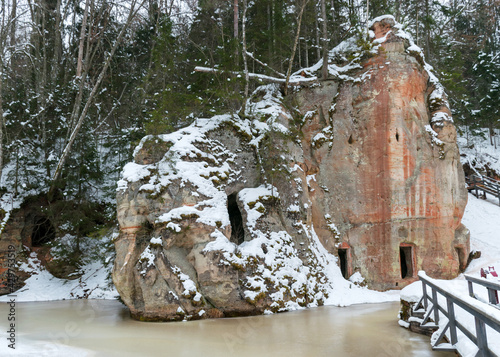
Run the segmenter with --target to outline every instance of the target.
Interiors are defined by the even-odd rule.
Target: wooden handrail
[[[500,319],[496,317],[499,311],[487,304],[482,303],[469,297],[463,298],[456,295],[438,286],[433,279],[427,276],[423,270],[417,274],[422,283],[423,292],[423,296],[417,307],[423,302],[426,313],[422,322],[422,327],[428,327],[424,324],[429,320],[430,315],[433,313],[434,321],[436,327],[439,323],[439,311],[448,318],[448,322],[435,341],[433,345],[433,349],[452,349],[456,350],[455,346],[457,342],[457,328],[475,344],[479,350],[477,356],[490,356],[494,355],[488,346],[487,336],[485,326],[487,325],[500,334]],[[455,314],[454,305],[458,306],[475,317],[475,331],[471,331],[456,320]],[[450,331],[451,345],[447,344],[438,345],[445,335],[448,330]],[[446,298],[446,309],[439,305],[437,294],[439,294]],[[428,310],[428,301],[432,302],[432,307]],[[427,285],[431,290],[431,296],[427,291]]]
[[[496,283],[482,278],[478,278],[467,275],[463,275],[468,282],[469,295],[472,297],[475,297],[473,289],[473,283],[478,284],[486,288],[488,292],[488,296],[490,304],[495,305],[499,303],[497,290],[498,292],[500,289],[500,283]]]
[[[471,175],[471,177],[466,177],[466,181],[468,185],[467,189],[470,191],[475,190],[475,196],[478,197],[479,195],[479,191],[483,191],[485,198],[487,193],[492,195],[498,199],[500,204],[500,181],[493,179],[488,177],[475,175]]]
[[[471,281],[478,284],[482,285],[482,286],[491,288],[496,290],[500,290],[500,283],[496,283],[486,279],[482,278],[477,278],[469,275],[465,275],[464,273],[464,276],[467,281]]]

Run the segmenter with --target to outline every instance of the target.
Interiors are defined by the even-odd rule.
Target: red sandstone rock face
[[[435,89],[420,59],[406,53],[404,40],[390,32],[392,24],[389,18],[373,26],[376,38],[385,40],[378,54],[363,62],[363,66],[347,80],[328,80],[296,92],[288,102],[297,104],[302,118],[299,136],[274,135],[271,146],[255,157],[259,150],[251,145],[271,133],[259,130],[271,113],[278,113],[273,124],[296,130],[299,123],[278,98],[280,94],[269,89],[257,94],[248,104],[256,119],[253,123],[231,117],[235,125],[199,123],[211,128],[198,138],[191,152],[183,148],[175,153],[175,142],[185,140],[194,126],[182,130],[163,146],[156,148],[152,140],[135,154],[135,164],[150,172],[141,179],[122,182],[117,198],[121,233],[115,244],[117,254],[113,274],[114,284],[135,318],[150,320],[169,320],[257,314],[266,310],[283,311],[290,304],[313,305],[322,303],[324,294],[334,293],[325,274],[330,257],[322,250],[317,250],[316,234],[327,251],[338,256],[346,279],[354,272],[361,272],[369,287],[380,290],[400,288],[416,280],[419,269],[436,278],[453,278],[463,269],[469,252],[468,231],[460,222],[467,200],[463,171],[460,165],[455,129],[451,121],[445,99],[434,100]],[[273,169],[288,164],[289,178],[267,178],[279,194],[279,200],[274,201],[260,196],[252,202],[243,200],[241,193],[259,189],[263,183],[263,162],[270,159],[274,151],[283,161],[275,160]],[[214,224],[191,215],[180,216],[171,221],[160,220],[175,210],[190,212],[190,207],[197,207],[201,211],[212,204],[205,195],[197,193],[197,187],[211,187],[223,205],[212,211]],[[229,196],[234,196],[240,211],[245,242],[262,253],[245,253],[245,246],[231,234]],[[180,169],[197,162],[205,180],[192,185],[189,177],[173,178],[162,165],[181,165]],[[309,281],[305,286],[288,281],[291,272],[299,277],[296,281]],[[272,249],[281,263],[266,262]],[[152,190],[152,183],[166,181],[165,186]],[[204,249],[213,244],[216,238],[220,240],[218,249]],[[448,119],[430,121],[437,112]],[[277,276],[286,276],[286,284],[272,279]],[[252,126],[251,134],[236,129]],[[185,285],[188,278],[194,290],[187,291]],[[169,162],[165,157],[176,157],[176,162]],[[153,176],[163,170],[165,177]],[[288,269],[291,261],[295,270]]]
[[[429,95],[434,88],[430,85],[428,75],[415,58],[403,52],[403,43],[392,40],[378,56],[365,62],[360,74],[366,79],[356,83],[347,82],[340,85],[335,110],[330,119],[334,137],[330,146],[326,145],[310,150],[306,163],[319,167],[317,178],[317,189],[311,198],[318,214],[313,214],[313,220],[320,229],[326,225],[321,213],[329,213],[340,229],[344,246],[350,246],[351,270],[359,270],[372,288],[385,289],[401,287],[415,280],[418,270],[423,270],[436,278],[455,278],[469,251],[468,232],[460,223],[467,200],[462,169],[460,165],[455,128],[449,121],[433,128],[444,143],[440,146],[433,142],[424,127],[430,123]],[[322,129],[319,115],[306,125],[303,147],[312,147],[311,139]],[[308,107],[325,107],[324,94],[318,95],[307,91],[301,94],[301,102],[309,102]],[[391,25],[375,23],[376,38],[385,37]],[[406,277],[402,277],[401,248],[408,258]],[[331,250],[335,250],[324,229],[323,242]],[[449,109],[443,106],[439,110],[449,114]],[[321,186],[329,187],[329,192],[322,192]]]

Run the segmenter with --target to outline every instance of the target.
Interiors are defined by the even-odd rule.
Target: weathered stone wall
[[[52,222],[51,218],[44,212],[49,205],[44,196],[40,195],[39,197],[32,197],[26,201],[21,207],[13,210],[9,214],[9,218],[4,228],[0,233],[0,295],[9,294],[11,289],[7,286],[8,278],[7,274],[10,267],[11,277],[15,276],[16,282],[14,288],[16,290],[24,286],[24,281],[29,278],[32,274],[19,269],[22,264],[28,262],[28,258],[32,253],[36,253],[36,257],[45,268],[53,275],[59,278],[70,279],[75,279],[79,277],[78,273],[78,266],[73,262],[65,261],[61,259],[56,261],[51,254],[51,247],[47,244],[55,238],[62,235],[57,228],[59,222]],[[8,261],[9,255],[14,257],[14,263]]]
[[[8,294],[12,292],[8,284],[8,269],[10,269],[11,274],[11,279],[15,280],[14,290],[21,288],[24,284],[24,280],[28,278],[28,274],[18,270],[18,265],[26,260],[25,246],[31,246],[31,233],[33,230],[34,220],[34,216],[30,209],[23,208],[14,211],[10,216],[8,223],[0,235],[0,295]],[[8,262],[9,254],[14,255],[16,263]],[[9,248],[14,246],[14,250]]]

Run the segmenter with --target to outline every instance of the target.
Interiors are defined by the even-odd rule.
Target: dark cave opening
[[[31,243],[32,247],[40,247],[54,239],[56,234],[55,229],[50,220],[46,217],[37,217],[35,220],[34,227],[31,236]]]
[[[237,194],[238,193],[234,193],[228,196],[228,205],[227,205],[231,226],[231,241],[237,244],[240,244],[244,242],[244,229],[242,216],[236,200]]]
[[[341,270],[342,276],[346,279],[348,279],[349,278],[348,273],[348,258],[347,260],[348,254],[347,249],[345,249],[339,248],[338,251],[339,263]]]
[[[400,246],[400,258],[401,276],[404,280],[404,278],[408,278],[413,276],[413,265],[412,260],[413,262],[412,255],[413,257],[412,247],[410,246]]]

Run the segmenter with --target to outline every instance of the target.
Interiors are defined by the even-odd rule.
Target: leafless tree
[[[292,71],[293,64],[296,51],[299,40],[300,35],[300,31],[302,20],[302,16],[305,8],[309,0],[302,0],[302,1],[299,12],[297,18],[297,29],[293,47],[286,76],[285,86],[284,90],[285,94],[286,95],[288,91],[288,86],[290,78]]]
[[[96,80],[81,112],[74,110],[70,119],[70,122],[74,122],[75,124],[57,164],[56,168],[52,177],[52,183],[49,192],[49,198],[53,195],[58,180],[62,172],[65,163],[71,151],[76,138],[86,118],[89,109],[105,76],[109,66],[121,41],[130,25],[131,25],[139,10],[142,9],[147,0],[142,0],[139,4],[137,0],[133,0],[130,5],[128,12],[127,18],[118,35],[110,51],[105,58],[102,68]],[[86,73],[89,69],[84,67],[82,71]],[[81,76],[85,75],[83,72]]]

